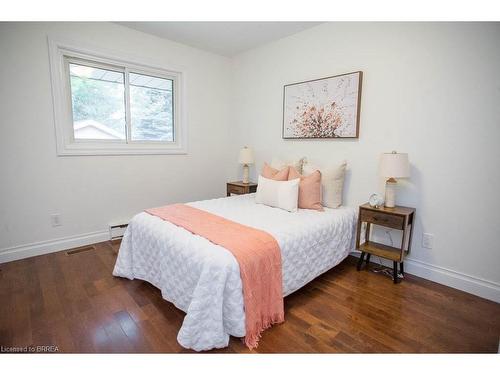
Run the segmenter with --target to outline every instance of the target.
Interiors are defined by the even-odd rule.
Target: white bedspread
[[[184,347],[199,351],[228,346],[229,335],[240,337],[245,336],[245,321],[241,280],[237,261],[229,251],[185,230],[159,218],[143,212],[132,218],[123,238],[113,275],[132,279],[137,278],[147,281],[160,289],[163,297],[187,313],[178,335],[178,342]],[[267,231],[278,241],[282,254],[283,276],[283,289],[285,297],[342,261],[354,247],[354,234],[356,223],[356,210],[352,208],[327,209],[323,212],[303,210],[293,213],[255,203],[255,193],[224,198],[188,203],[193,206],[242,224]]]

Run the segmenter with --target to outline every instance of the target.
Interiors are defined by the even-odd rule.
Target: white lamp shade
[[[391,153],[386,153],[382,154],[380,164],[380,175],[385,177],[394,178],[405,178],[410,177],[410,169],[408,155],[407,153],[399,153],[393,152]]]
[[[238,162],[239,161],[240,164],[253,164],[254,162],[254,157],[252,149],[247,147],[245,147],[240,150]]]

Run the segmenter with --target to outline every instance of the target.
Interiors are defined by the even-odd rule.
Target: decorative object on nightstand
[[[227,185],[227,196],[231,196],[231,194],[234,194],[239,195],[244,194],[255,193],[257,189],[258,184],[251,182],[245,183],[242,181],[237,181],[235,182],[228,182]]]
[[[392,151],[392,153],[386,153],[382,154],[380,164],[380,175],[388,178],[386,182],[385,193],[385,207],[391,208],[395,207],[396,189],[397,182],[396,178],[406,178],[410,176],[410,172],[408,154],[404,153],[397,153],[396,151]]]
[[[382,196],[376,193],[375,193],[370,196],[369,200],[368,204],[369,203],[371,207],[377,208],[381,207],[384,203],[384,200]]]
[[[356,241],[356,247],[361,253],[357,266],[358,271],[360,270],[366,254],[366,265],[369,265],[371,254],[393,261],[393,277],[394,283],[398,283],[398,262],[401,275],[404,275],[403,261],[405,256],[410,250],[415,217],[415,208],[399,206],[391,208],[384,207],[374,208],[368,202],[359,207],[359,211]],[[378,243],[370,240],[370,230],[372,224],[394,229],[401,230],[402,234],[401,247],[396,247],[390,246]],[[364,243],[360,244],[362,222],[366,222],[365,239]]]
[[[249,165],[254,163],[254,158],[252,149],[246,146],[240,150],[239,157],[239,163],[244,165],[243,166],[243,183],[249,183]]]

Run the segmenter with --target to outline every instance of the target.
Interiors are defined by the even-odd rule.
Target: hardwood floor
[[[354,258],[349,258],[344,262],[285,299],[285,323],[272,327],[263,334],[258,348],[254,352],[300,353],[317,352],[333,353],[352,352],[372,353],[401,352],[497,352],[500,332],[500,304],[409,275],[401,284],[395,285],[385,276],[366,271],[356,272]],[[71,255],[62,252],[21,260],[0,265],[0,345],[4,347],[17,347],[45,345],[56,345],[60,352],[161,352],[165,353],[188,352],[177,343],[176,337],[185,314],[161,298],[159,290],[145,282],[115,278],[111,274],[119,244],[104,243],[95,244],[95,249],[77,252]],[[231,338],[229,347],[215,352],[249,352],[240,339]]]

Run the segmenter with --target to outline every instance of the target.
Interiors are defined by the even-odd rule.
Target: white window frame
[[[80,43],[56,40],[49,37],[48,40],[51,74],[57,152],[57,156],[84,155],[115,155],[168,154],[187,154],[187,126],[185,106],[185,73],[179,70],[167,69],[143,61],[139,62],[135,59],[116,52],[103,51],[93,47],[85,47]],[[74,139],[69,63],[79,61],[84,64],[94,64],[97,68],[110,69],[121,71],[148,75],[173,80],[173,141],[133,141],[130,136],[131,124],[128,88],[128,74],[124,74],[125,80],[125,108],[126,128],[127,136],[125,140],[100,140]]]

